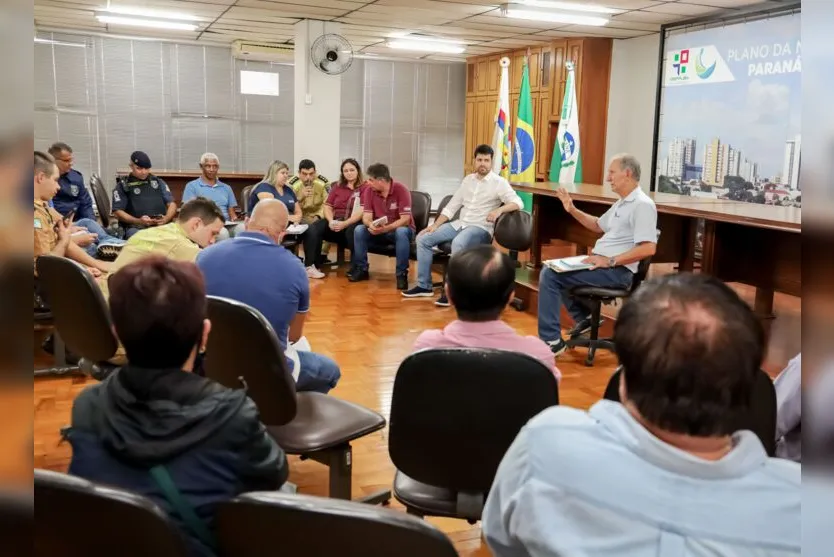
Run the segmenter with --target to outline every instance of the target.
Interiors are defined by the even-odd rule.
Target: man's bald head
[[[509,302],[514,289],[515,269],[513,261],[504,253],[489,244],[466,249],[455,254],[448,263],[446,287],[448,295],[457,312],[459,319],[463,321],[490,321],[499,319],[500,315]]]
[[[280,243],[285,233],[288,223],[289,216],[288,211],[284,203],[276,199],[263,199],[257,203],[250,217],[246,226],[247,231],[261,232],[267,235],[278,243]]]

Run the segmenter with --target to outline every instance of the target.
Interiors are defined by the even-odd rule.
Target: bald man
[[[283,348],[298,391],[312,391],[326,393],[336,385],[340,377],[340,368],[331,358],[311,352],[296,350],[293,344],[302,337],[304,324],[310,303],[309,279],[301,261],[281,245],[289,219],[286,206],[278,199],[264,199],[259,202],[245,224],[245,231],[238,233],[235,238],[217,244],[203,251],[197,258],[197,264],[205,276],[207,294],[234,299],[258,309],[272,325]]]

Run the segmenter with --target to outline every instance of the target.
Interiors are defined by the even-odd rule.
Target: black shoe
[[[443,294],[435,301],[435,305],[441,307],[449,307],[450,303],[446,295],[447,294]]]
[[[348,277],[350,282],[358,282],[368,280],[370,278],[368,270],[361,270],[357,269],[355,272]]]
[[[398,276],[397,277],[397,289],[403,291],[408,290],[408,280],[407,275],[400,275]]]
[[[403,297],[409,298],[426,297],[433,297],[433,289],[426,289],[419,286],[412,287],[414,288],[406,290],[401,293]]]
[[[349,280],[352,276],[352,275],[356,274],[358,270],[355,266],[351,266],[349,270],[345,273],[345,275]]]
[[[54,342],[55,344],[54,334],[50,334],[43,342],[41,346],[43,351],[55,357],[55,349]],[[65,346],[64,350],[65,352],[65,359],[68,365],[77,365],[80,359],[79,357],[74,354]]]
[[[591,316],[576,323],[573,328],[570,329],[568,333],[569,338],[573,339],[578,337],[590,331],[592,327]],[[603,320],[601,317],[598,322],[598,326],[602,324]]]
[[[566,350],[567,346],[566,342],[562,338],[558,338],[560,339],[554,341],[548,342],[549,346],[555,357],[561,354]]]

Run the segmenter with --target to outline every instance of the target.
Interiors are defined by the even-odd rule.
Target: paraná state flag
[[[574,67],[572,62],[568,62],[567,66],[568,72],[559,126],[551,162],[549,177],[549,182],[576,183],[582,182],[582,167],[580,147],[579,128]]]

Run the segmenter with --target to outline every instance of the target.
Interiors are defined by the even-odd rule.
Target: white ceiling
[[[356,50],[362,53],[413,58],[427,55],[393,50],[382,44],[390,34],[399,31],[416,32],[465,41],[467,50],[461,57],[497,52],[562,37],[600,36],[618,38],[630,38],[657,32],[661,24],[684,20],[724,9],[740,9],[764,2],[760,0],[594,0],[596,4],[623,11],[613,16],[607,26],[591,27],[502,18],[498,7],[504,0],[248,0],[34,0],[35,26],[39,29],[69,29],[119,35],[148,36],[157,38],[227,44],[237,39],[275,43],[293,43],[293,24],[305,18],[341,22],[341,33],[348,38]],[[191,14],[199,19],[197,32],[171,31],[102,24],[96,20],[94,11],[108,6],[132,7]],[[454,57],[444,53],[441,58]]]

